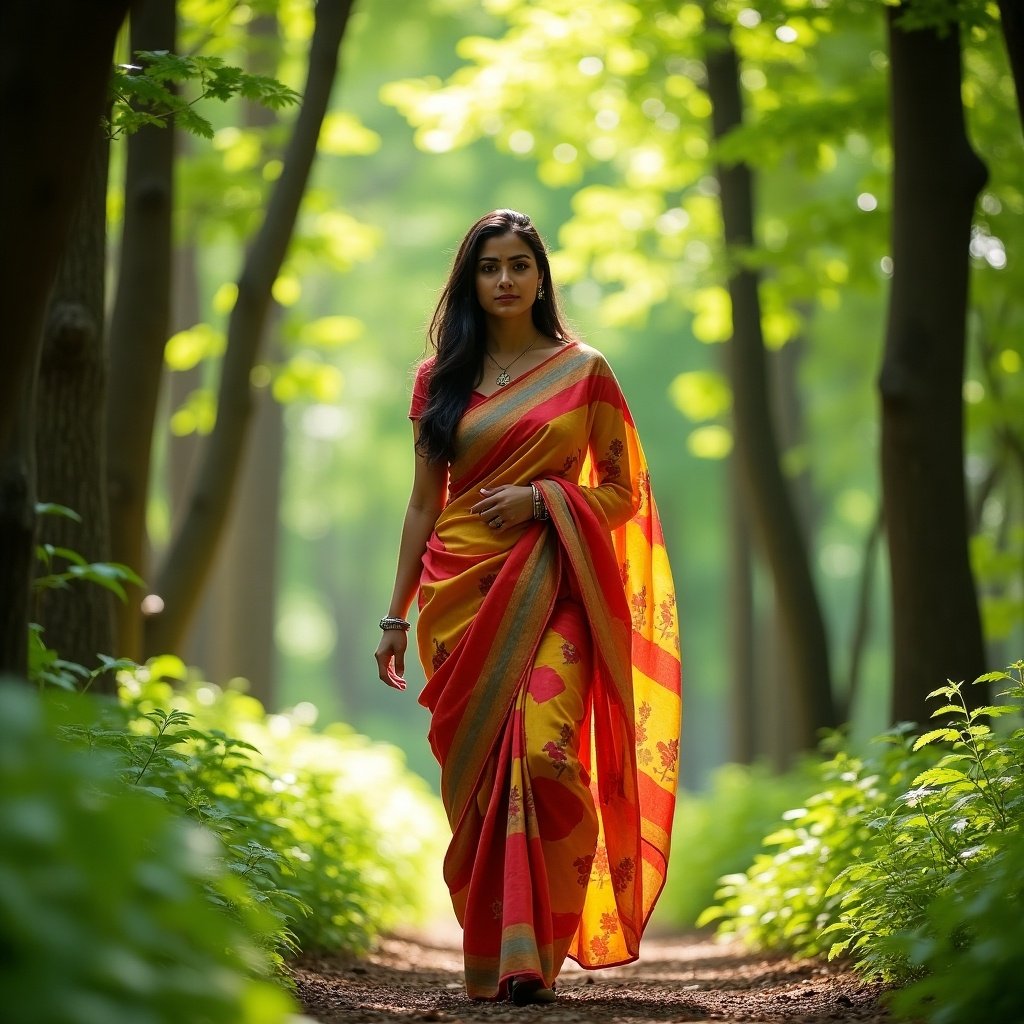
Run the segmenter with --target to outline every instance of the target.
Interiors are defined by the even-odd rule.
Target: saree
[[[476,999],[503,998],[514,976],[537,976],[550,987],[567,955],[585,968],[615,967],[638,958],[640,937],[665,881],[678,773],[681,699],[678,614],[671,575],[646,463],[627,404],[603,355],[579,342],[569,342],[491,397],[475,394],[458,427],[446,501],[423,557],[418,600],[417,647],[428,680],[419,700],[430,712],[429,742],[441,768],[441,795],[453,832],[443,871],[463,933],[467,993]],[[480,499],[480,487],[536,483],[551,520],[530,520],[497,533],[469,509]],[[415,392],[425,393],[429,359],[421,366]]]

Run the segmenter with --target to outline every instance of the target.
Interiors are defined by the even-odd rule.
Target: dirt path
[[[554,1006],[518,1008],[508,1003],[470,1002],[463,991],[461,953],[455,933],[439,934],[394,936],[383,939],[375,952],[363,959],[307,958],[295,966],[298,993],[309,1016],[325,1024],[430,1021],[468,1024],[541,1021],[550,1024],[647,1024],[651,1022],[770,1022],[774,1024],[828,1024],[835,1022],[882,1024],[891,1020],[878,1004],[879,986],[870,986],[833,965],[749,955],[737,948],[715,944],[707,936],[695,935],[644,939],[641,961],[627,967],[587,973],[569,963],[558,982],[559,1000]]]

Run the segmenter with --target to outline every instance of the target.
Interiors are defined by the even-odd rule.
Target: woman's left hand
[[[531,486],[509,485],[505,484],[490,488],[480,488],[483,499],[470,508],[470,512],[481,516],[490,529],[499,532],[533,519],[533,492]]]

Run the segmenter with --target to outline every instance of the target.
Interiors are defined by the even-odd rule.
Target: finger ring
[[[503,519],[499,516],[492,520],[490,525],[496,529],[500,528],[503,524]]]

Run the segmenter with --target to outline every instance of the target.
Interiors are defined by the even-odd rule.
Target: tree
[[[156,599],[145,625],[144,651],[150,654],[174,649],[180,644],[205,579],[229,508],[251,409],[250,374],[257,355],[271,301],[271,289],[283,263],[307,183],[337,67],[339,49],[352,7],[352,0],[318,4],[303,99],[284,158],[282,172],[273,189],[262,226],[249,249],[238,282],[238,296],[229,320],[226,347],[217,399],[217,421],[206,447],[181,531],[174,539],[155,584]]]
[[[945,679],[972,680],[985,670],[985,658],[976,593],[968,553],[967,501],[963,464],[963,391],[969,243],[974,203],[987,175],[966,136],[961,95],[961,58],[958,26],[906,28],[900,18],[913,4],[888,11],[894,157],[892,243],[894,266],[884,360],[879,379],[882,413],[882,477],[893,605],[893,672],[892,713],[895,720],[925,721],[929,713],[925,696]]]
[[[814,748],[818,730],[838,725],[832,698],[828,647],[824,624],[791,492],[781,470],[776,421],[771,409],[758,274],[742,264],[740,252],[751,249],[754,241],[754,208],[751,172],[744,162],[717,167],[725,241],[733,255],[734,268],[728,280],[733,328],[726,356],[733,397],[733,418],[741,483],[746,490],[745,505],[774,578],[785,644],[790,703],[789,716],[798,749]],[[714,139],[723,139],[743,121],[738,59],[723,26],[712,18],[706,63]]]
[[[0,301],[5,312],[5,371],[0,377],[0,564],[3,575],[0,600],[0,671],[25,672],[27,653],[26,638],[34,535],[33,408],[34,382],[49,291],[55,275],[68,227],[83,189],[97,127],[104,108],[115,37],[128,9],[128,0],[99,0],[86,6],[73,0],[51,0],[42,6],[21,1],[4,5],[0,14],[0,128],[5,139],[18,139],[17,149],[5,156],[0,173],[0,223],[3,231],[5,260],[0,277]]]
[[[74,553],[90,563],[109,562],[108,514],[105,485],[104,407],[102,400],[106,385],[104,274],[106,250],[105,219],[109,141],[96,126],[86,185],[65,248],[51,296],[39,368],[38,390],[35,403],[37,484],[41,499],[71,510],[77,515],[48,517],[42,532],[45,543]],[[113,650],[114,609],[111,591],[93,589],[86,595],[71,585],[40,593],[32,619],[43,626],[46,643],[58,647],[63,659],[93,670],[99,663],[98,655]],[[69,556],[57,553],[51,559],[50,571],[67,567]],[[98,686],[112,688],[114,681],[105,674],[98,678]]]
[[[110,378],[106,407],[108,478],[96,483],[107,488],[110,505],[112,558],[146,575],[147,561],[145,517],[149,488],[152,439],[166,343],[169,335],[172,282],[172,215],[175,201],[174,178],[175,132],[161,119],[141,126],[127,138],[124,192],[124,212],[109,340]],[[131,11],[129,42],[131,53],[176,52],[176,0],[140,0]],[[128,600],[118,607],[117,651],[124,656],[139,657],[142,649],[140,608],[142,588],[130,587]]]

